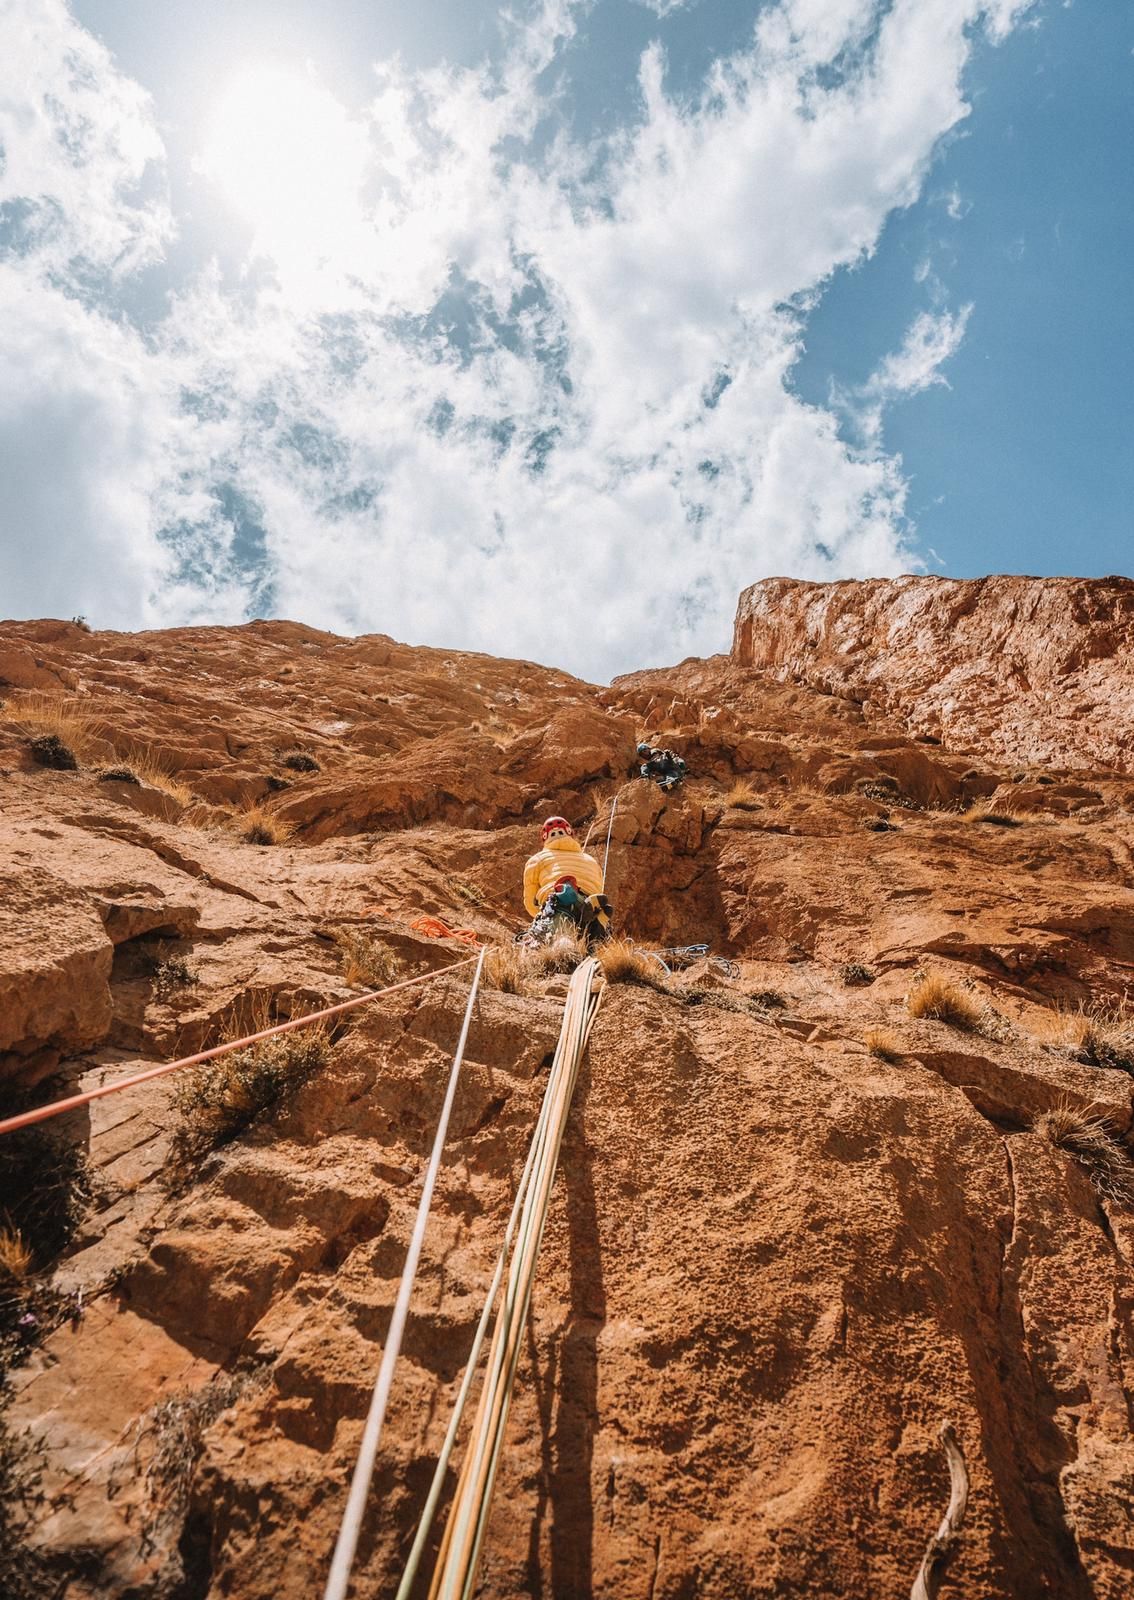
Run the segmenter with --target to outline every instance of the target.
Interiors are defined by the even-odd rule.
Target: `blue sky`
[[[322,626],[543,659],[594,678],[726,647],[737,590],[759,577],[1129,571],[1132,480],[1128,266],[1134,241],[1134,9],[1116,0],[518,0],[506,12],[481,0],[255,0],[161,7],[140,0],[0,0],[0,551],[0,614],[74,614],[120,628],[290,615]]]

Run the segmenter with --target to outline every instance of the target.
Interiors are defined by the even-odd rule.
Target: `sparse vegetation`
[[[482,980],[490,987],[506,993],[521,994],[529,993],[532,981],[554,974],[572,972],[591,952],[583,935],[566,928],[548,944],[532,947],[517,943],[494,947],[487,952]]]
[[[1003,827],[1016,827],[1022,825],[1023,819],[1019,814],[1003,802],[994,805],[990,800],[977,803],[960,813],[960,821],[967,823],[981,823]]]
[[[459,898],[475,906],[483,906],[485,902],[485,897],[479,888],[461,880],[454,880],[451,886]]]
[[[33,759],[40,765],[53,770],[66,771],[76,771],[79,764],[74,752],[57,734],[40,734],[32,737],[27,743]]]
[[[29,1267],[41,1268],[57,1256],[70,1241],[83,1216],[90,1191],[90,1172],[84,1148],[34,1126],[6,1135],[0,1142],[0,1192],[5,1196],[6,1210],[1,1219],[7,1232],[16,1236],[30,1253]],[[10,1110],[24,1109],[16,1104]]]
[[[334,933],[335,942],[338,947],[345,980],[349,985],[363,985],[373,988],[386,986],[395,980],[400,969],[399,959],[390,947],[357,929],[343,928]]]
[[[19,1230],[9,1225],[0,1224],[0,1281],[20,1283],[26,1278],[33,1264],[33,1254]]]
[[[1079,1111],[1064,1102],[1036,1118],[1034,1128],[1054,1145],[1070,1154],[1087,1174],[1099,1197],[1125,1207],[1134,1206],[1134,1164],[1127,1149],[1116,1137],[1104,1118]]]
[[[840,970],[840,979],[845,986],[852,987],[868,986],[874,983],[877,975],[868,967],[861,963],[852,961],[844,964]]]
[[[548,944],[526,951],[529,970],[532,976],[543,976],[551,974],[572,972],[591,952],[582,933],[565,930],[556,935]]]
[[[154,989],[156,997],[163,998],[181,988],[194,985],[199,982],[199,973],[190,967],[186,959],[175,953],[157,961],[153,969]]]
[[[129,766],[122,765],[103,768],[98,771],[97,778],[99,782],[117,782],[137,786],[141,786],[141,780],[135,771]]]
[[[746,992],[746,998],[763,1010],[786,1010],[788,1006],[788,1000],[777,991],[769,989],[759,989]]]
[[[42,1482],[42,1456],[26,1434],[17,1435],[0,1415],[0,1594],[7,1600],[54,1600],[62,1592],[58,1575],[53,1575],[48,1561],[31,1546],[31,1536],[43,1514],[45,1498]]]
[[[282,764],[294,771],[304,773],[317,773],[321,771],[320,765],[316,759],[306,751],[295,749],[284,753],[281,757]]]
[[[597,950],[606,980],[611,983],[630,983],[651,987],[666,993],[671,987],[670,975],[649,952],[624,939],[610,939]]]
[[[937,1020],[964,1031],[980,1031],[984,1011],[979,1001],[959,983],[943,974],[923,971],[917,973],[906,999],[906,1007],[910,1016],[918,1019]]]
[[[173,1397],[158,1404],[150,1412],[138,1442],[150,1439],[151,1453],[145,1479],[147,1506],[146,1524],[149,1528],[166,1519],[180,1522],[188,1506],[193,1479],[204,1447],[204,1436],[209,1427],[262,1379],[260,1373],[248,1371],[218,1375],[196,1392]]]
[[[27,729],[33,743],[53,740],[70,752],[75,760],[86,759],[96,736],[96,724],[90,716],[79,710],[75,703],[61,696],[35,692],[26,692],[6,702],[3,708],[4,719]],[[61,770],[73,770],[68,766]]]
[[[879,1059],[892,1064],[902,1059],[904,1053],[900,1037],[894,1030],[883,1027],[876,1027],[867,1030],[863,1037],[864,1044],[869,1053]]]
[[[294,833],[293,825],[280,817],[258,801],[246,807],[238,816],[244,841],[261,846],[281,845],[287,842]]]
[[[330,1035],[325,1026],[314,1025],[274,1037],[207,1063],[181,1079],[173,1099],[182,1122],[173,1136],[171,1175],[178,1180],[209,1151],[232,1141],[290,1096],[326,1064],[330,1050]],[[232,1020],[229,1037],[240,1037],[270,1026],[266,1005],[252,1008],[252,1020],[245,1014]]]
[[[891,822],[887,817],[872,817],[864,820],[862,826],[865,830],[880,833],[891,831],[899,831],[896,825]]]
[[[523,947],[513,943],[492,947],[486,955],[483,970],[483,982],[489,987],[504,993],[520,995],[526,992],[529,974],[528,951]]]
[[[758,810],[763,808],[763,803],[759,795],[748,780],[738,780],[729,788],[724,797],[724,804],[727,808],[745,810]]]
[[[1134,1023],[1124,1008],[1111,1010],[1091,1006],[1053,1013],[1046,1027],[1047,1040],[1054,1048],[1063,1049],[1075,1059],[1087,1065],[1125,1071],[1134,1076]]]

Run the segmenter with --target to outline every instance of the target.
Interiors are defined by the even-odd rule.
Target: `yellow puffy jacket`
[[[603,874],[596,860],[583,851],[577,840],[568,835],[549,839],[547,846],[528,859],[524,873],[524,904],[529,915],[535,916],[560,878],[573,877],[581,894],[588,895],[601,892],[603,888]]]

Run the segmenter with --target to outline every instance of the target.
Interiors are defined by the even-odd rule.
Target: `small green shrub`
[[[31,755],[38,764],[49,769],[64,771],[73,771],[78,769],[78,762],[73,750],[56,734],[48,733],[32,737],[28,742]]]
[[[98,782],[118,782],[141,787],[141,780],[131,767],[123,765],[101,769],[97,775]]]
[[[841,981],[845,986],[852,987],[868,986],[874,983],[877,975],[868,967],[860,963],[851,961],[844,964],[840,970]]]

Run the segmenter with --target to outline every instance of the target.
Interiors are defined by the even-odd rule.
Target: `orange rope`
[[[433,979],[469,964],[477,958],[471,956],[434,972],[407,979],[356,998],[175,1061],[161,1065],[85,1092],[62,1099],[0,1121],[0,1135],[17,1130],[87,1104],[97,1099],[189,1066],[195,1065],[244,1048],[251,1044],[343,1013],[380,997]]]

